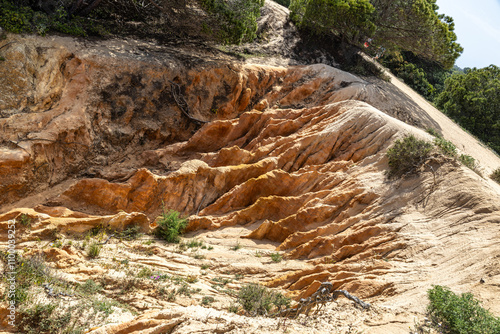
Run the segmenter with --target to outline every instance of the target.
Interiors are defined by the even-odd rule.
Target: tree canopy
[[[455,74],[446,80],[444,90],[436,99],[436,105],[439,108],[458,123],[491,147],[500,154],[500,68],[494,65],[488,67],[480,69],[465,69],[465,73],[459,73]]]
[[[358,45],[369,38],[373,38],[373,45],[383,47],[389,50],[411,51],[415,54],[439,63],[446,68],[451,68],[463,49],[456,41],[453,18],[437,13],[438,7],[435,0],[292,0],[290,7],[292,20],[300,27],[305,28],[316,34],[333,34],[352,44]]]

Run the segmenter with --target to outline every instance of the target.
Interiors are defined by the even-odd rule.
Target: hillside
[[[500,270],[497,263],[500,256],[500,186],[448,157],[436,153],[418,175],[388,179],[387,149],[398,139],[410,134],[432,142],[433,137],[424,131],[431,126],[456,145],[460,151],[477,159],[483,176],[500,166],[500,159],[389,73],[390,82],[372,77],[361,77],[339,70],[334,58],[323,52],[300,51],[302,41],[293,26],[285,25],[287,10],[271,2],[265,5],[259,27],[269,30],[268,41],[231,48],[192,43],[159,43],[129,39],[88,40],[56,36],[8,35],[0,69],[0,243],[7,250],[9,222],[16,221],[16,248],[26,261],[31,281],[21,289],[30,297],[19,303],[21,311],[39,303],[54,306],[51,332],[120,333],[275,333],[277,329],[291,333],[407,333],[416,322],[424,322],[427,290],[434,285],[446,285],[456,292],[473,292],[494,315],[500,316]],[[298,300],[311,294],[325,281],[371,304],[367,310],[341,296],[317,314],[288,320],[228,312],[235,305],[237,293],[248,283],[259,283]],[[189,219],[181,244],[169,244],[152,234],[164,209],[179,211]],[[8,305],[3,299],[0,308],[1,331],[12,334],[16,329],[8,325]],[[16,318],[26,331],[41,319],[24,315]],[[141,235],[130,239],[122,232],[136,226]],[[93,258],[88,251],[92,243],[99,244],[100,253]],[[68,295],[54,296],[44,284]],[[2,281],[0,294],[5,295],[9,286]],[[2,272],[7,273],[7,263],[0,260]]]

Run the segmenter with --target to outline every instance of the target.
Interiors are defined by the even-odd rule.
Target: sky
[[[455,24],[455,32],[457,36],[457,40],[465,50],[462,54],[456,61],[456,65],[462,68],[469,67],[483,68],[493,64],[500,67],[500,0],[437,0],[437,4],[439,8],[438,12],[453,17]]]

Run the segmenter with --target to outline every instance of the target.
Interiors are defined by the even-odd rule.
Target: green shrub
[[[252,315],[265,315],[274,307],[280,308],[284,306],[288,306],[290,303],[290,299],[279,293],[274,292],[262,286],[255,284],[247,284],[241,288],[238,294],[237,301],[243,308],[246,311]]]
[[[32,222],[32,220],[30,216],[26,214],[21,214],[19,218],[19,222],[24,226],[27,227],[31,226]]]
[[[477,167],[477,165],[476,160],[472,157],[468,155],[461,154],[459,157],[459,161],[464,165],[469,168],[475,171],[476,171]]]
[[[136,225],[131,225],[133,226],[129,226],[118,234],[118,237],[121,238],[129,240],[137,239],[141,234],[139,231],[140,231],[140,226]]]
[[[488,311],[481,307],[480,302],[470,293],[465,293],[457,295],[445,287],[439,286],[435,286],[427,292],[430,303],[427,309],[433,324],[437,325],[441,324],[440,329],[442,333],[457,334],[496,334],[500,333],[500,319],[495,317]]]
[[[497,182],[498,183],[500,183],[500,168],[497,168],[495,171],[494,170],[490,176],[490,178]]]
[[[154,232],[156,236],[170,243],[180,243],[180,236],[187,225],[187,219],[181,218],[179,212],[175,211],[170,211],[166,212],[163,210],[161,218],[157,221],[158,225]]]
[[[443,138],[441,134],[439,132],[438,133],[436,129],[432,128],[428,128],[427,127],[426,132],[437,138]]]
[[[38,304],[30,308],[24,309],[19,312],[19,316],[20,320],[18,326],[19,333],[33,334],[38,333],[56,333],[61,331],[61,329],[66,328],[69,323],[72,315],[68,313],[59,315],[53,315],[57,305],[51,304],[44,305]]]
[[[103,289],[101,285],[97,284],[96,282],[91,279],[89,279],[85,281],[85,283],[80,286],[81,290],[86,294],[87,294],[91,295],[101,291]]]
[[[214,302],[215,301],[214,297],[210,296],[204,296],[202,299],[201,304],[204,305],[208,305]]]
[[[87,249],[87,256],[91,258],[97,258],[99,255],[102,247],[96,242],[94,242],[90,244]]]
[[[451,142],[441,137],[438,137],[434,139],[434,143],[440,150],[443,154],[454,158],[455,157],[457,156],[457,150],[455,145]]]
[[[395,176],[401,176],[410,173],[415,173],[418,169],[425,161],[429,156],[433,148],[432,144],[426,141],[417,139],[412,134],[400,140],[396,140],[392,148],[388,149],[387,153],[389,168],[388,174],[390,177]]]
[[[277,253],[271,253],[270,256],[272,260],[272,261],[277,262],[281,262],[282,260],[282,255],[280,253],[276,252]]]
[[[257,36],[257,19],[260,15],[260,7],[264,5],[264,0],[237,0],[233,1],[215,0],[202,0],[203,7],[215,17],[215,21],[220,25],[220,30],[216,32],[217,37],[225,43],[240,44],[240,43],[254,40]]]

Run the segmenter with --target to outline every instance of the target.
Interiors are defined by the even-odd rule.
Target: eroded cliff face
[[[174,312],[146,311],[174,307],[146,276],[131,294],[119,289],[143,268],[197,279],[200,291],[219,298],[214,307],[223,311],[233,297],[210,286],[219,275],[244,275],[244,281],[233,283],[236,290],[244,282],[258,282],[296,296],[311,294],[310,286],[329,280],[336,289],[345,289],[358,296],[375,301],[375,312],[361,315],[347,303],[347,313],[358,315],[357,325],[375,332],[398,328],[392,321],[373,320],[398,317],[395,312],[381,307],[385,303],[395,304],[405,312],[422,312],[426,305],[421,301],[432,284],[442,284],[483,293],[486,304],[496,310],[492,295],[499,293],[500,273],[492,265],[500,253],[498,244],[500,211],[498,190],[486,180],[452,160],[436,155],[419,176],[395,180],[387,179],[385,152],[394,140],[410,133],[431,140],[431,136],[413,126],[430,127],[436,122],[401,92],[386,83],[377,85],[327,65],[284,67],[240,63],[216,49],[192,49],[133,41],[78,42],[68,38],[10,37],[17,41],[5,49],[1,72],[0,123],[1,134],[0,161],[0,241],[6,242],[8,220],[18,219],[17,244],[28,255],[43,253],[73,284],[99,278],[108,288],[102,293],[108,298],[117,299],[143,314],[136,318],[130,313],[113,322],[122,324],[95,329],[94,333],[157,330],[173,330],[180,333],[212,326],[188,314],[194,311],[177,305]],[[188,236],[215,246],[215,251],[199,250],[206,259],[200,262],[161,242],[149,247],[136,243],[109,242],[98,261],[88,259],[80,242],[60,248],[45,247],[39,241],[72,240],[99,226],[119,231],[136,224],[145,234],[151,231],[163,207],[189,215]],[[234,317],[223,321],[219,310],[218,320],[229,333],[239,326],[245,331],[255,331],[253,320]],[[319,332],[340,330],[330,324],[339,321],[324,316],[316,325]],[[286,260],[279,264],[255,255],[279,251]],[[176,301],[182,306],[201,303],[201,296]],[[246,250],[228,252],[229,246],[241,243]],[[31,227],[21,225],[21,215],[31,218]],[[262,332],[273,331],[273,325],[265,323]],[[486,286],[475,284],[483,277],[488,277]],[[296,332],[306,330],[297,323]],[[200,271],[200,264],[211,266]],[[408,313],[406,322],[414,323]]]

